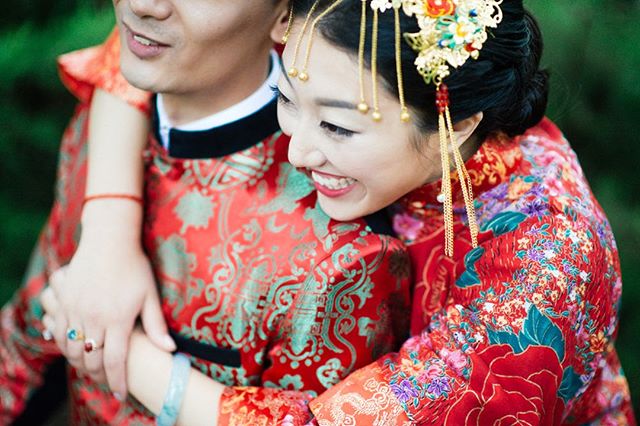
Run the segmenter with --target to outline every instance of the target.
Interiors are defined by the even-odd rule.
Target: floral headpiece
[[[405,39],[408,43],[418,54],[415,64],[419,72],[425,79],[426,83],[441,81],[450,74],[450,67],[456,68],[463,65],[469,58],[477,59],[484,43],[487,39],[487,28],[496,28],[502,19],[502,13],[499,6],[502,0],[469,0],[465,1],[447,0],[406,0],[387,3],[401,3],[405,13],[410,16],[416,16],[421,31],[413,34],[405,34]],[[380,2],[385,3],[379,0],[373,0],[371,4]]]
[[[360,101],[357,109],[365,115],[371,110],[364,96],[364,55],[368,9],[373,10],[373,21],[371,37],[371,63],[373,108],[372,119],[377,122],[382,120],[378,102],[377,61],[379,14],[390,10],[394,12],[396,65],[397,83],[401,108],[400,119],[404,122],[409,122],[411,117],[405,101],[401,57],[401,43],[402,37],[417,54],[414,64],[426,83],[436,85],[436,106],[439,117],[439,128],[442,169],[442,182],[441,193],[438,199],[443,205],[445,228],[445,255],[453,257],[453,216],[451,172],[451,155],[458,175],[465,204],[473,248],[477,246],[478,234],[471,181],[456,142],[449,107],[449,92],[444,80],[451,74],[451,68],[458,68],[470,59],[477,59],[488,36],[488,29],[497,27],[503,17],[500,5],[503,0],[361,0],[362,5],[358,59],[359,69]],[[335,0],[311,22],[311,18],[317,10],[320,0],[316,0],[306,17],[295,47],[292,66],[288,70],[289,75],[304,82],[309,79],[307,69],[316,25],[319,21],[338,7],[344,0]],[[419,32],[401,34],[400,9],[408,16],[417,19]],[[310,30],[304,62],[301,69],[296,68],[301,45],[310,23]],[[287,42],[292,22],[291,18],[283,43]]]

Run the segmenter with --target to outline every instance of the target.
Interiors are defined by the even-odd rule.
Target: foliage
[[[0,34],[0,96],[4,101],[0,106],[0,156],[1,160],[0,175],[0,251],[0,301],[6,300],[19,282],[31,249],[51,204],[57,149],[64,126],[72,112],[74,100],[58,81],[55,59],[59,54],[97,43],[104,39],[114,23],[111,8],[84,6],[75,8],[73,13],[53,19],[44,27],[32,21],[9,29]]]
[[[637,196],[640,184],[636,174],[635,163],[640,156],[640,133],[635,128],[640,107],[640,48],[640,33],[636,30],[640,17],[640,2],[636,0],[530,0],[527,4],[538,18],[543,28],[547,46],[544,62],[552,72],[552,92],[549,116],[559,124],[577,151],[594,191],[611,220],[621,252],[624,286],[620,333],[617,346],[630,383],[636,407],[640,407],[640,342],[633,332],[640,329],[640,311],[633,307],[640,302],[640,206]],[[11,0],[0,20],[0,97],[5,100],[0,106],[0,208],[0,302],[6,301],[19,283],[30,252],[50,206],[58,143],[66,121],[71,114],[74,101],[57,80],[55,58],[60,53],[99,43],[110,30],[113,20],[109,4],[101,0],[57,0],[33,0],[29,2]]]

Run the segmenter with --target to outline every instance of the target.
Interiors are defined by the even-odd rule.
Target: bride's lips
[[[150,59],[161,54],[170,47],[169,45],[162,43],[141,33],[134,32],[125,23],[127,45],[130,51],[136,56],[141,59]]]
[[[348,177],[334,175],[312,170],[311,175],[314,185],[319,192],[328,197],[335,198],[342,196],[353,190],[357,182],[356,180]]]

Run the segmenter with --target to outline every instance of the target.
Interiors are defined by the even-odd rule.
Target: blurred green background
[[[624,288],[617,347],[630,384],[636,409],[640,408],[640,339],[634,333],[640,329],[640,309],[635,308],[640,302],[640,182],[636,163],[640,157],[640,58],[640,0],[532,0],[527,3],[542,25],[546,41],[545,65],[552,71],[551,103],[548,115],[560,125],[577,152],[595,193],[608,215],[615,231],[622,261]],[[51,204],[57,149],[63,129],[72,112],[74,101],[57,79],[55,57],[62,53],[101,42],[114,24],[110,4],[103,0],[5,0],[0,26],[0,125],[0,302],[4,303],[19,284],[31,250]]]

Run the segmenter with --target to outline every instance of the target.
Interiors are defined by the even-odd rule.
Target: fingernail
[[[114,392],[113,395],[118,401],[123,402],[124,400],[123,396],[119,393],[118,392]]]
[[[163,341],[167,348],[168,348],[173,351],[174,349],[175,351],[176,347],[175,343],[171,337],[167,335],[163,339]]]

